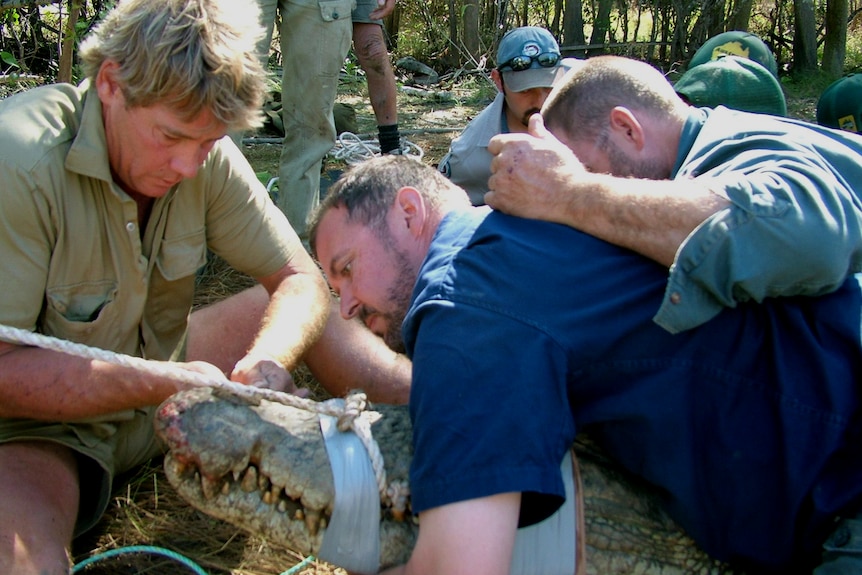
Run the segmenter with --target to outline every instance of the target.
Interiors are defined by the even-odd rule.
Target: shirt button
[[[131,222],[127,222],[126,226],[125,226],[128,232],[134,232],[136,228],[136,224],[135,223],[130,221]]]
[[[678,304],[680,303],[682,298],[679,292],[673,292],[670,296],[670,302],[673,304]]]
[[[339,19],[340,15],[338,12],[333,12],[332,15],[333,19],[335,20]]]

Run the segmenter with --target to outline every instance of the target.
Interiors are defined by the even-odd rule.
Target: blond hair
[[[80,57],[85,75],[93,81],[106,60],[118,63],[117,77],[128,105],[132,107],[165,104],[173,106],[189,119],[207,109],[230,130],[242,131],[258,127],[262,122],[261,108],[265,92],[265,74],[255,47],[263,33],[255,4],[230,0],[124,0],[111,11],[80,47]]]

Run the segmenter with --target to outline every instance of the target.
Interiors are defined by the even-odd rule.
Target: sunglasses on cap
[[[508,68],[515,72],[525,70],[530,68],[533,61],[537,61],[541,67],[553,67],[560,61],[561,57],[558,53],[549,52],[533,56],[519,55],[498,66],[497,69],[502,71],[504,68]]]

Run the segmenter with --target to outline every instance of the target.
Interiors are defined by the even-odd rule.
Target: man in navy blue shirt
[[[411,470],[412,503],[422,525],[411,560],[391,573],[499,574],[508,572],[517,527],[541,521],[557,509],[565,496],[559,463],[578,432],[586,432],[619,462],[660,489],[668,511],[711,556],[759,573],[806,573],[820,562],[821,545],[840,518],[855,514],[862,502],[862,438],[860,407],[862,289],[854,276],[830,295],[774,299],[725,309],[707,323],[673,335],[651,321],[663,295],[667,269],[651,260],[564,225],[518,218],[470,205],[465,193],[432,169],[405,158],[383,158],[355,166],[331,190],[311,224],[311,244],[333,288],[340,293],[343,317],[359,317],[394,348],[403,347],[414,363],[410,405],[415,455]]]

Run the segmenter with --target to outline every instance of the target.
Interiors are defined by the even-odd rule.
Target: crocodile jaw
[[[304,554],[317,554],[333,509],[335,497],[331,469],[316,414],[289,406],[263,401],[258,405],[250,405],[219,397],[208,389],[195,389],[175,394],[159,407],[155,422],[156,433],[167,446],[164,466],[167,478],[180,496],[202,512]],[[397,521],[398,513],[383,509],[381,527],[381,565],[385,567],[405,562],[415,542],[417,527],[412,521]],[[409,451],[388,453],[387,467],[406,477],[410,455]],[[393,413],[406,419],[406,410],[402,408]]]

